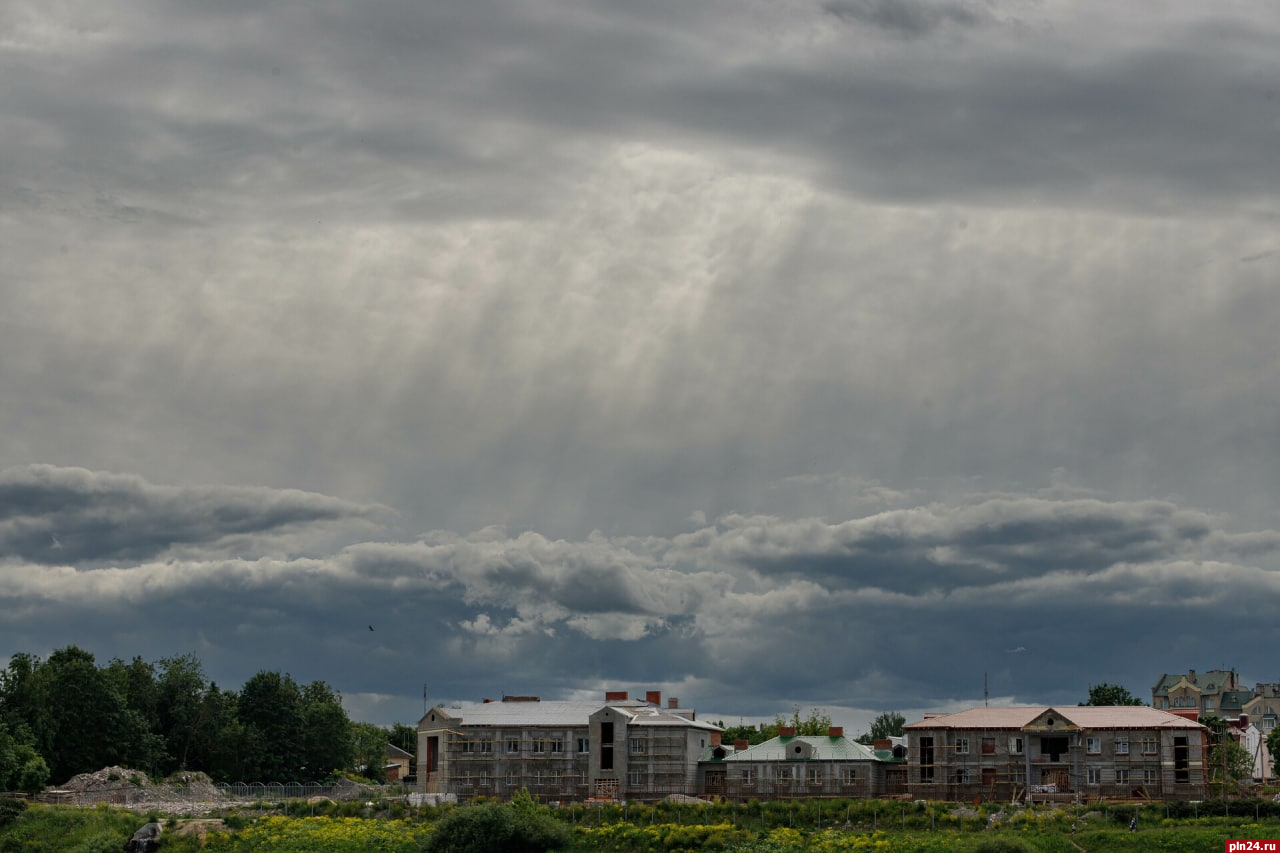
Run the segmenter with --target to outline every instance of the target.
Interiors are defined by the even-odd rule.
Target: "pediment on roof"
[[[458,724],[461,720],[460,716],[451,715],[444,708],[438,707],[429,709],[421,718],[418,727],[421,730],[428,730],[436,728],[441,728]]]
[[[1022,729],[1024,731],[1044,733],[1050,733],[1064,731],[1075,731],[1080,728],[1077,724],[1056,708],[1048,708],[1027,722]]]

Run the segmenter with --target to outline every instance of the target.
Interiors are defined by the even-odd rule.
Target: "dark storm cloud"
[[[1205,514],[1183,511],[1166,502],[1110,503],[1093,500],[1062,501],[997,499],[968,506],[900,510],[834,525],[812,520],[730,517],[721,520],[725,530],[715,535],[711,550],[769,574],[790,574],[816,578],[840,587],[873,586],[900,591],[992,584],[1056,571],[1097,572],[1122,562],[1146,562],[1177,557],[1198,544],[1211,530],[1211,520]]]
[[[821,5],[823,9],[838,18],[882,29],[904,37],[917,37],[931,33],[946,23],[964,27],[975,26],[987,20],[988,16],[981,5],[952,2],[934,2],[911,0],[832,0]]]
[[[0,557],[47,565],[97,564],[110,561],[145,562],[182,547],[219,548],[257,536],[278,536],[338,522],[369,520],[378,509],[301,491],[227,486],[176,487],[153,485],[135,476],[43,465],[32,465],[0,470]]]
[[[438,695],[472,699],[501,690],[569,693],[625,683],[646,683],[673,692],[694,685],[722,709],[769,714],[766,695],[842,707],[923,707],[970,695],[982,671],[991,671],[998,691],[1029,701],[1068,701],[1101,679],[1152,679],[1164,662],[1105,663],[1118,637],[1135,648],[1158,644],[1171,625],[1209,624],[1216,639],[1234,644],[1240,631],[1256,635],[1280,589],[1280,533],[1232,533],[1212,516],[1165,502],[1005,496],[887,511],[843,522],[733,515],[679,537],[556,539],[489,528],[466,534],[438,530],[416,542],[364,542],[318,556],[245,559],[167,558],[79,573],[73,563],[31,571],[16,554],[7,562],[0,604],[12,615],[6,641],[20,648],[56,624],[75,625],[71,641],[95,644],[144,608],[167,645],[193,649],[232,669],[239,652],[362,693],[389,695],[406,690],[406,673],[425,672]],[[266,490],[188,490],[149,486],[136,478],[45,468],[5,474],[8,518],[73,518],[95,507],[95,495],[111,497],[142,531],[183,518],[168,505],[198,494],[205,509],[234,505],[235,529],[268,530],[284,522]],[[156,643],[121,627],[110,644]],[[1247,653],[1235,662],[1244,671],[1262,663]],[[315,672],[314,654],[324,655],[327,672]],[[821,668],[796,665],[817,655]],[[1228,562],[1212,555],[1251,555]]]

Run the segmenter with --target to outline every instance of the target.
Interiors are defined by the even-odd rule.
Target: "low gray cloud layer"
[[[318,496],[248,490],[164,489],[130,478],[42,467],[4,472],[5,484],[57,483],[62,505],[78,507],[58,521],[68,539],[97,537],[104,514],[148,543],[176,518],[172,506],[142,502],[120,514],[120,489],[213,506],[201,556],[129,559],[122,549],[108,565],[87,574],[44,553],[29,557],[22,537],[6,537],[0,565],[10,635],[36,642],[134,643],[154,656],[191,647],[221,672],[249,650],[307,677],[327,676],[354,694],[395,694],[422,679],[448,697],[508,692],[598,692],[617,684],[654,685],[744,714],[767,714],[779,699],[840,708],[930,707],[970,694],[985,673],[1002,696],[1068,703],[1104,677],[1137,682],[1205,639],[1188,625],[1207,624],[1240,665],[1264,666],[1269,652],[1248,642],[1280,593],[1280,535],[1226,533],[1212,516],[1164,502],[1003,496],[885,511],[842,522],[735,515],[669,537],[557,539],[490,528],[466,534],[437,531],[413,541],[371,539],[307,557],[246,552],[243,539],[219,549],[215,543],[241,531],[239,506],[326,505]],[[48,488],[7,488],[7,529],[40,526],[49,515]],[[1118,661],[1112,653],[1118,636],[1133,647],[1160,650]],[[314,511],[307,522],[288,510],[291,528],[326,524],[330,513]],[[411,716],[403,699],[394,712]],[[233,519],[219,532],[217,518]]]
[[[1138,693],[1163,670],[1236,664],[1246,679],[1276,680],[1260,653],[1280,637],[1225,634],[1274,598],[1280,382],[1277,225],[1280,13],[1270,2],[1120,4],[1090,0],[831,0],[621,3],[616,0],[219,4],[12,2],[0,10],[0,534],[6,608],[0,650],[44,653],[72,639],[105,656],[198,651],[231,683],[263,667],[306,669],[402,720],[424,680],[447,698],[656,685],[729,712],[768,714],[795,701],[924,708],[972,698],[984,670],[1004,694],[1038,702],[1076,698],[1088,680],[1125,680]],[[1102,648],[1159,649],[1131,660]]]

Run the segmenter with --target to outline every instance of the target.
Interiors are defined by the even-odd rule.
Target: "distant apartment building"
[[[482,795],[506,798],[524,788],[540,800],[584,800],[589,799],[652,800],[675,794],[691,794],[696,786],[698,760],[703,750],[720,742],[721,728],[698,720],[693,710],[680,708],[674,698],[663,708],[660,693],[650,690],[644,699],[630,699],[625,692],[607,692],[603,701],[543,701],[535,696],[510,696],[498,701],[429,710],[418,723],[418,787],[422,793],[455,795],[463,799]]]
[[[1253,694],[1249,691],[1241,691],[1239,677],[1235,669],[1225,670],[1212,670],[1198,674],[1194,669],[1185,673],[1163,674],[1153,687],[1151,707],[1163,710],[1195,710],[1201,715],[1213,715],[1223,717],[1234,717],[1241,713],[1244,705]]]
[[[1033,707],[978,708],[953,714],[928,716],[903,728],[908,742],[908,787],[920,799],[965,800],[976,797],[992,799],[1091,799],[1101,797],[1195,800],[1204,798],[1207,788],[1205,770],[1206,728],[1188,717],[1143,706],[1076,706],[1063,708]]]

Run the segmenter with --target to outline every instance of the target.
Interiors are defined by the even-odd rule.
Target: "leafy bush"
[[[27,808],[27,804],[25,800],[5,798],[0,800],[0,828],[18,819]]]
[[[514,853],[541,853],[562,848],[569,844],[573,832],[568,827],[550,817],[543,808],[518,802],[511,804],[487,803],[456,808],[438,821],[424,848],[429,853],[488,853],[498,850]]]

